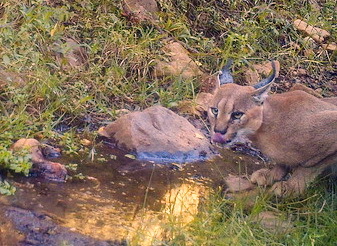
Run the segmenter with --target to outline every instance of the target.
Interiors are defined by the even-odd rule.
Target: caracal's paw
[[[252,183],[256,184],[259,186],[268,186],[272,184],[273,184],[273,180],[270,178],[271,170],[264,168],[256,171],[252,174],[250,179]]]
[[[305,186],[301,185],[298,183],[293,183],[285,181],[281,181],[276,183],[271,187],[270,191],[279,197],[284,197],[297,196],[303,193],[305,189]]]

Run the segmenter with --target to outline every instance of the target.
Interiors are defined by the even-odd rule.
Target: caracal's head
[[[239,142],[247,143],[250,135],[254,134],[262,125],[263,104],[268,95],[272,83],[275,78],[276,71],[274,62],[272,62],[273,72],[269,77],[263,80],[254,86],[241,86],[233,83],[233,79],[230,73],[230,68],[232,61],[230,60],[224,68],[219,72],[218,81],[218,88],[215,90],[213,99],[210,103],[208,111],[208,116],[211,126],[211,137],[213,142],[224,144],[229,144]]]

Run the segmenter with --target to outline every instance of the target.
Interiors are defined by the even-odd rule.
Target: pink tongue
[[[212,140],[215,142],[222,143],[222,144],[227,142],[224,138],[224,136],[220,133],[214,133],[212,137]]]

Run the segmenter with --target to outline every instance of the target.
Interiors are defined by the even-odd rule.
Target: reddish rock
[[[256,64],[252,65],[252,68],[247,69],[247,71],[245,73],[245,79],[249,86],[250,85],[254,85],[258,82],[263,78],[268,76],[272,71],[272,63],[269,61],[266,62],[261,64]],[[276,70],[276,78],[278,77],[280,69],[280,63],[277,61],[273,61],[275,62]]]
[[[218,76],[217,74],[213,75],[204,75],[202,76],[200,86],[201,84],[200,91],[200,92],[209,93],[213,93],[214,91],[217,87],[219,83]]]
[[[210,158],[213,154],[210,143],[203,134],[184,118],[161,106],[153,106],[141,112],[134,112],[123,116],[114,122],[105,127],[99,129],[98,133],[102,136],[113,139],[116,143],[118,147],[134,152],[138,159],[146,160],[150,160],[158,162],[189,162],[206,159]]]
[[[124,13],[132,22],[140,23],[139,22],[149,21],[151,22],[157,19],[156,12],[158,12],[159,11],[158,6],[156,0],[125,0],[122,2]]]
[[[302,32],[306,35],[312,37],[315,41],[319,43],[323,42],[326,38],[330,36],[330,33],[323,29],[310,25],[304,21],[299,19],[296,19],[293,24],[296,29]]]
[[[327,44],[322,44],[322,47],[326,50],[332,51],[336,51],[337,49],[337,44],[334,42]]]
[[[168,42],[163,49],[164,53],[169,57],[169,61],[158,60],[154,70],[155,75],[160,77],[163,76],[178,76],[180,75],[185,78],[190,78],[203,75],[202,71],[201,71],[196,63],[189,57],[189,53],[180,43],[176,42]]]
[[[20,139],[11,147],[14,151],[18,151],[24,149],[29,150],[31,154],[31,158],[33,165],[33,169],[32,171],[38,174],[46,179],[61,182],[66,180],[67,171],[63,165],[59,163],[53,162],[46,159],[46,155],[53,157],[57,154],[52,147],[47,145],[43,146],[40,142],[35,139]]]

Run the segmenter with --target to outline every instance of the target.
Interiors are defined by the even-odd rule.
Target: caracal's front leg
[[[335,155],[327,158],[322,161],[316,165],[311,167],[302,167],[300,166],[294,169],[293,173],[290,178],[286,181],[277,182],[272,186],[271,190],[275,195],[280,196],[294,196],[302,194],[306,189],[315,179],[318,176],[328,167],[332,165],[337,164],[337,155]]]

